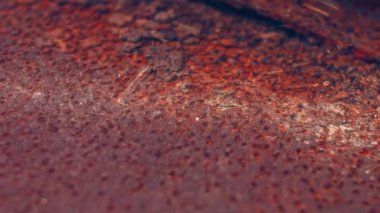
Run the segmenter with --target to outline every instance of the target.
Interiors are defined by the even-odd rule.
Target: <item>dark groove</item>
[[[277,30],[284,32],[287,36],[292,37],[296,37],[303,41],[307,42],[307,37],[311,36],[319,41],[318,43],[323,41],[324,39],[311,33],[301,33],[289,27],[285,26],[283,22],[276,20],[268,16],[263,15],[252,9],[248,8],[237,8],[230,5],[226,3],[216,0],[197,0],[198,2],[202,2],[207,5],[216,9],[226,14],[238,16],[244,18],[253,20],[273,27]]]

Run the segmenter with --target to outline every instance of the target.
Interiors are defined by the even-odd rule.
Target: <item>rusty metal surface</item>
[[[292,1],[272,0],[214,0],[218,2],[225,2],[238,8],[246,9],[247,8],[273,19],[279,21],[286,26],[302,33],[312,34],[335,46],[348,50],[352,50],[353,54],[360,58],[368,58],[380,61],[380,6],[379,2],[375,0],[364,1],[356,0],[296,0]]]
[[[354,56],[315,42],[311,38],[299,36],[267,21],[239,14],[235,11],[196,1],[124,1],[87,3],[83,1],[20,1],[0,1],[0,212],[239,212],[376,212],[380,210],[380,194],[379,115],[380,111],[379,64],[358,60]]]

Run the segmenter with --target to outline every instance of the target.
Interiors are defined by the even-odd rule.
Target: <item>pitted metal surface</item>
[[[29,1],[0,2],[0,212],[7,212],[286,212],[379,212],[380,189],[379,122],[380,105],[379,90],[379,63],[359,60],[353,55],[285,29],[265,19],[239,13],[235,10],[199,1],[101,1],[93,3],[82,1]]]

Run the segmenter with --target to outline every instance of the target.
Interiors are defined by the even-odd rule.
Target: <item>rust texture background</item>
[[[281,21],[284,25],[305,34],[312,34],[323,39],[332,45],[342,48],[350,50],[359,57],[380,60],[380,3],[375,0],[362,1],[358,0],[291,0],[287,1],[277,0],[214,0],[217,2],[224,2],[236,7],[244,9],[248,8],[259,14],[264,15],[277,21]]]
[[[379,63],[360,60],[350,53],[332,47],[317,39],[299,34],[267,19],[214,3],[180,0],[80,1],[19,0],[15,1],[0,1],[0,212],[253,212],[380,212],[380,145],[379,116],[380,110]]]

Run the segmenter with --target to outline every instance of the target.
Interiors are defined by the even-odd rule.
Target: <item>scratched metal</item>
[[[0,2],[0,212],[286,212],[378,212],[380,197],[379,64],[360,60],[354,56],[294,33],[264,19],[240,14],[234,10],[210,3],[180,0],[146,1],[74,1],[21,0]]]

